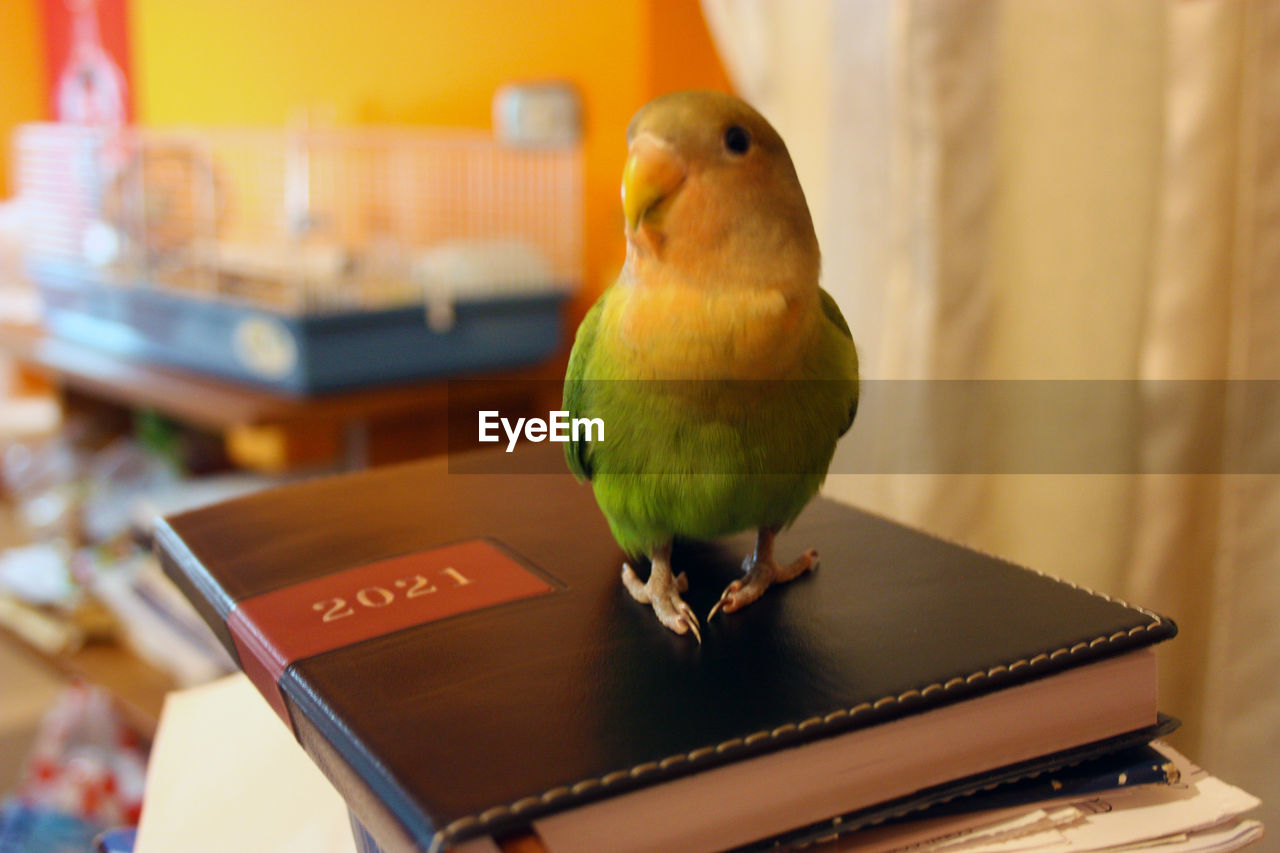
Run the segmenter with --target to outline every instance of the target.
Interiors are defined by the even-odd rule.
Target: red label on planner
[[[426,551],[390,558],[303,582],[239,602],[226,621],[246,673],[287,724],[290,720],[277,682],[287,667],[295,661],[434,620],[552,591],[551,585],[489,542],[473,540]]]

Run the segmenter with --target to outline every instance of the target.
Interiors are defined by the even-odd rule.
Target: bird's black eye
[[[751,138],[747,130],[739,125],[732,125],[725,130],[724,141],[725,148],[730,152],[736,155],[745,155],[750,148]]]

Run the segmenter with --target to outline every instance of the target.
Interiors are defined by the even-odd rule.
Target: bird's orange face
[[[628,158],[623,172],[622,197],[630,263],[644,265],[659,263],[683,280],[717,287],[742,278],[726,272],[725,263],[772,255],[798,244],[817,253],[807,206],[784,143],[769,123],[747,104],[731,96],[712,92],[679,92],[657,98],[639,111],[628,129]]]
[[[628,156],[621,185],[628,251],[618,293],[609,301],[607,327],[616,331],[613,357],[645,375],[688,378],[760,378],[788,371],[814,315],[819,269],[818,247],[804,196],[782,139],[763,117],[739,99],[716,92],[680,92],[660,97],[639,110],[628,131]]]

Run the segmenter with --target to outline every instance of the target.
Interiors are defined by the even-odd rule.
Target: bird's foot
[[[731,613],[741,609],[757,600],[771,584],[791,581],[805,572],[816,568],[818,564],[818,551],[810,549],[786,566],[780,566],[772,558],[762,559],[750,556],[744,560],[743,568],[746,573],[743,578],[735,580],[728,585],[706,618],[708,622],[719,612]]]
[[[701,642],[699,622],[692,610],[679,595],[688,589],[687,577],[683,572],[673,577],[669,569],[656,563],[651,570],[649,580],[643,584],[629,564],[624,563],[622,569],[622,581],[627,590],[638,602],[651,605],[660,622],[669,629],[681,635],[691,631],[697,641]]]

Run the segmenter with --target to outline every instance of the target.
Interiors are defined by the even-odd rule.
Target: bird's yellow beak
[[[686,172],[685,164],[669,145],[650,133],[642,133],[632,141],[623,173],[622,188],[622,202],[628,232],[633,233],[639,228],[647,213],[672,192],[683,182]]]

